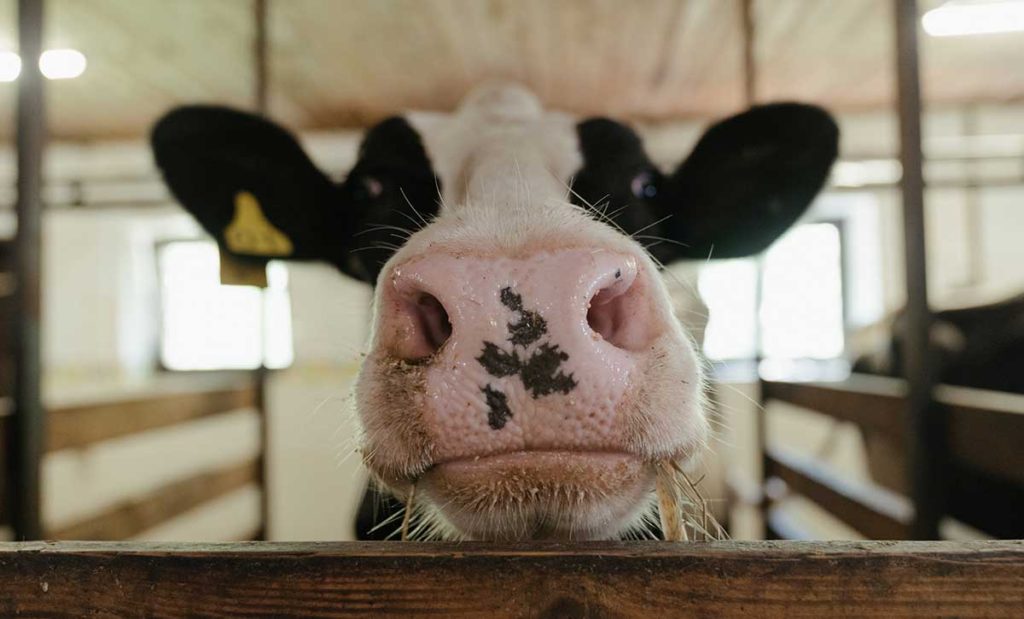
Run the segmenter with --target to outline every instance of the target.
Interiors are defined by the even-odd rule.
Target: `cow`
[[[987,304],[940,310],[934,313],[930,331],[930,340],[937,379],[940,383],[1024,394],[1024,294],[1017,295]],[[902,375],[905,315],[902,309],[889,320],[888,339],[881,349],[858,357],[853,365],[856,372],[897,377]]]
[[[696,349],[673,315],[660,268],[669,261],[749,256],[763,250],[802,215],[827,178],[838,149],[838,126],[825,110],[790,102],[756,106],[712,125],[678,167],[664,174],[650,160],[637,133],[625,123],[545,110],[533,92],[514,84],[488,84],[473,90],[452,113],[411,113],[384,120],[366,131],[355,165],[340,184],[317,168],[291,133],[263,117],[218,106],[186,106],[171,111],[157,123],[150,138],[155,160],[171,192],[232,257],[260,264],[272,259],[327,261],[343,273],[374,286],[374,310],[369,347],[356,381],[354,401],[362,430],[360,456],[381,489],[403,501],[414,493],[425,531],[441,538],[491,540],[619,538],[644,527],[655,503],[656,466],[692,467],[708,438],[704,391],[706,378]]]
[[[1024,294],[1018,294],[992,303],[945,309],[934,312],[929,334],[930,352],[937,382],[949,385],[1024,394]],[[942,476],[948,513],[954,518],[1000,538],[1018,538],[1024,535],[1024,485],[1019,471],[1007,466],[999,473],[977,469],[956,459],[949,459],[943,463]],[[872,477],[878,483],[903,494],[908,491],[903,445],[884,433],[862,428],[861,432]],[[905,312],[901,309],[885,322],[885,344],[872,353],[860,355],[853,365],[854,372],[895,377],[903,376],[906,318]]]

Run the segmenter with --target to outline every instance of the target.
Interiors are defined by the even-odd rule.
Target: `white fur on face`
[[[432,362],[410,363],[392,355],[375,317],[370,353],[358,380],[356,398],[364,433],[363,458],[376,477],[401,495],[412,482],[421,487],[440,530],[450,536],[482,539],[567,538],[615,538],[640,525],[654,490],[653,464],[662,459],[689,460],[705,440],[707,425],[702,406],[702,376],[691,342],[672,315],[670,302],[657,268],[638,243],[569,201],[568,179],[581,165],[574,119],[562,114],[544,112],[533,95],[518,87],[488,87],[474,93],[454,115],[414,115],[408,119],[420,133],[443,187],[443,204],[438,218],[410,237],[383,268],[375,295],[378,309],[394,268],[422,255],[437,252],[483,258],[519,258],[571,248],[608,251],[638,257],[641,271],[649,285],[650,315],[662,327],[648,349],[637,355],[637,367],[627,391],[615,407],[624,429],[609,453],[588,452],[519,454],[498,453],[479,463],[447,462],[426,416],[425,381]]]

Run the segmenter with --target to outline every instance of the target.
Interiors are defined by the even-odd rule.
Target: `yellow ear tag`
[[[248,191],[239,191],[235,197],[235,210],[233,219],[224,231],[224,238],[227,248],[236,254],[272,257],[282,257],[292,255],[293,245],[290,239],[265,217],[255,196]]]
[[[268,284],[266,271],[267,267],[264,263],[254,263],[245,262],[221,249],[220,254],[220,284],[228,286],[253,286],[261,288],[267,288]]]

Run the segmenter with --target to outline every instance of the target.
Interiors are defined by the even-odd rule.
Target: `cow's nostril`
[[[414,310],[420,333],[423,339],[424,349],[429,350],[428,355],[432,354],[442,347],[452,333],[452,329],[448,314],[439,300],[434,296],[428,293],[422,293],[415,301]]]
[[[405,328],[396,333],[394,353],[401,358],[410,361],[418,361],[428,358],[438,351],[450,337],[452,330],[449,316],[442,303],[433,295],[423,291],[409,291],[399,303],[399,313],[404,316]]]
[[[647,345],[649,338],[649,312],[641,279],[639,276],[635,278],[617,278],[608,285],[598,291],[590,301],[587,316],[588,324],[593,331],[610,344],[626,350],[637,350]]]

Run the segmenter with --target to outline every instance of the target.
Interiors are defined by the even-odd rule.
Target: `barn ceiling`
[[[364,125],[405,108],[449,110],[471,86],[486,78],[511,78],[528,84],[551,106],[585,114],[609,114],[637,120],[673,120],[722,114],[741,106],[742,76],[739,0],[361,0],[270,0],[271,115],[298,129]],[[252,0],[47,0],[46,47],[73,47],[85,53],[90,64],[82,78],[47,83],[51,134],[63,139],[141,136],[160,113],[178,103],[203,101],[248,106],[253,99]],[[811,100],[839,110],[890,107],[893,90],[891,0],[754,0],[759,98]],[[928,103],[996,102],[1024,100],[1024,35],[1019,34],[937,39],[921,35],[924,89]],[[15,48],[15,1],[0,0],[0,50]],[[0,83],[0,135],[12,135],[14,83]]]

